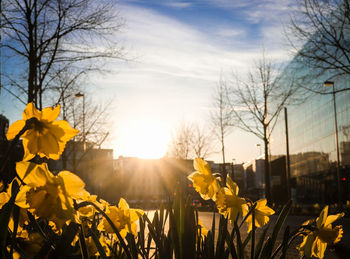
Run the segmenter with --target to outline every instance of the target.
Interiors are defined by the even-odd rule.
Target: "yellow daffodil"
[[[33,232],[34,233],[29,233],[27,238],[24,239],[22,238],[17,239],[17,243],[18,245],[21,249],[28,257],[32,258],[36,255],[37,255],[40,250],[45,243],[42,237],[39,233]],[[14,254],[14,258],[24,258],[15,252]]]
[[[316,227],[314,231],[309,230],[307,235],[304,237],[302,243],[296,248],[299,250],[300,256],[312,257],[313,256],[317,258],[324,258],[324,254],[327,247],[327,245],[332,245],[340,241],[342,237],[343,231],[342,226],[337,226],[332,229],[332,223],[338,219],[344,216],[344,213],[340,213],[335,215],[328,215],[328,205],[322,211],[319,216],[316,220]]]
[[[18,185],[19,183],[17,179],[14,179],[9,185],[6,192],[4,191],[0,193],[0,209],[10,200],[12,191],[12,185],[14,181],[17,181]],[[20,196],[16,196],[16,202],[20,200],[22,199],[20,198],[24,198]],[[1,189],[4,190],[4,188]]]
[[[205,238],[206,237],[208,233],[208,229],[205,228],[200,220],[198,218],[198,227],[199,225],[198,233],[200,233],[202,237],[203,238]]]
[[[211,172],[210,165],[205,161],[199,158],[195,158],[193,164],[194,162],[194,167],[196,171],[187,177],[187,178],[193,182],[193,186],[197,192],[201,195],[201,197],[205,200],[213,199],[215,201],[216,197],[216,193],[219,191],[220,187],[216,179],[212,174]]]
[[[0,195],[0,210],[10,199],[10,197],[7,192],[1,192]]]
[[[88,206],[80,207],[78,210],[79,217],[82,218],[90,219],[92,220],[96,211],[95,207],[91,205],[86,205]],[[103,208],[102,204],[100,204],[97,200],[97,195],[88,195],[82,200],[91,202],[97,205],[102,209]]]
[[[92,237],[91,236],[87,238],[85,238],[85,241],[87,248],[88,253],[90,257],[93,256],[98,256],[100,255],[97,248],[95,243]],[[99,239],[99,241],[105,252],[107,256],[109,256],[111,255],[111,251],[109,247],[112,247],[112,241],[106,237],[101,235]]]
[[[220,190],[216,196],[216,202],[219,213],[223,214],[225,217],[228,216],[232,224],[235,220],[238,214],[242,215],[246,213],[248,206],[247,208],[247,203],[245,199],[243,198],[238,197],[239,188],[237,184],[233,182],[229,175],[227,175],[226,184],[227,188],[225,187],[220,189]]]
[[[127,232],[131,233],[136,236],[137,232],[137,226],[135,222],[144,214],[144,211],[139,209],[130,209],[126,201],[122,197],[119,202],[118,207],[114,206],[109,206],[106,212],[107,215],[111,220],[123,238],[126,236]],[[114,230],[105,218],[104,217],[98,227],[99,231],[104,231],[107,233],[114,233]]]
[[[276,212],[265,204],[267,204],[267,200],[265,199],[261,199],[256,202],[256,207],[254,208],[255,218],[255,227],[262,227],[268,223],[269,221],[269,216],[273,215]],[[250,232],[252,228],[252,215],[250,215],[246,220],[246,221],[248,225],[248,232]]]
[[[29,103],[26,107],[23,113],[23,120],[19,120],[13,123],[9,128],[6,136],[8,140],[12,140],[22,129],[25,126],[26,120],[30,119],[34,117],[38,120],[31,125],[33,126],[22,135],[23,141],[23,145],[25,153],[23,159],[24,161],[28,161],[37,155],[48,158],[58,160],[64,149],[67,141],[74,137],[79,131],[73,128],[65,121],[56,121],[57,118],[60,112],[60,108],[59,104],[56,108],[51,107],[45,108],[41,111],[36,109],[33,103]]]
[[[48,169],[46,164],[36,164],[22,161],[16,164],[16,170],[18,175],[26,185],[22,186],[18,194],[19,199],[16,199],[16,204],[23,208],[27,208],[38,217],[41,217],[51,221],[55,224],[56,229],[61,229],[65,222],[69,220],[74,220],[75,211],[73,205],[73,199],[80,199],[85,195],[84,182],[77,176],[67,171],[62,171],[55,177]]]

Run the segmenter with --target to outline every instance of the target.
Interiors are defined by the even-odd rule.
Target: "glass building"
[[[339,155],[339,179],[341,190],[341,198],[343,202],[350,199],[350,90],[340,90],[350,87],[350,75],[333,75],[326,73],[322,74],[306,67],[300,70],[300,66],[298,70],[306,77],[299,84],[300,88],[312,86],[312,90],[318,88],[320,93],[301,91],[296,93],[296,102],[287,106],[287,116],[281,114],[270,139],[271,157],[271,165],[277,161],[283,160],[282,166],[276,167],[271,166],[272,170],[272,175],[279,175],[283,179],[279,182],[285,183],[288,176],[289,167],[289,184],[291,188],[291,198],[300,203],[337,203],[338,182],[337,175],[337,155],[335,131],[335,116],[332,87],[324,87],[324,81],[334,81],[338,135]],[[297,77],[298,73],[289,73],[294,61],[284,72],[283,76],[287,81],[290,74]],[[287,166],[287,150],[286,129],[288,130],[289,154],[290,167]]]

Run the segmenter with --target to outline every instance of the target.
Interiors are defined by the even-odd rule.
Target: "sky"
[[[112,98],[113,102],[111,113],[112,129],[109,139],[105,146],[114,149],[114,156],[133,156],[147,158],[156,158],[165,155],[173,131],[182,121],[195,123],[208,128],[209,115],[213,105],[213,96],[220,77],[230,78],[232,71],[244,74],[261,55],[263,48],[269,57],[282,61],[286,61],[291,58],[283,36],[283,24],[288,22],[288,15],[293,6],[293,0],[208,0],[184,1],[120,0],[117,5],[119,14],[126,23],[115,37],[124,46],[129,62],[108,62],[108,67],[112,72],[107,74],[96,75],[91,79],[97,90],[92,90],[89,94],[102,101]],[[250,160],[259,155],[261,150],[255,145],[262,142],[252,135],[233,128],[232,132],[226,139],[227,161],[243,162]],[[220,161],[220,152],[215,152],[207,159]],[[0,105],[0,112],[7,113],[6,107]],[[219,151],[218,145],[212,150]],[[20,111],[20,104],[15,107]]]

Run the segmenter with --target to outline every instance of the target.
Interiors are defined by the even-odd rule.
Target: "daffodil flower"
[[[340,213],[335,215],[328,215],[328,205],[322,211],[319,216],[316,220],[316,227],[314,231],[309,230],[307,235],[304,237],[302,242],[297,248],[299,251],[301,257],[304,256],[309,257],[309,258],[313,256],[317,258],[324,258],[324,254],[327,247],[327,245],[332,245],[340,241],[342,237],[343,231],[342,226],[337,226],[332,229],[332,223],[338,219],[344,216],[344,213]]]
[[[89,237],[85,238],[85,241],[87,249],[89,256],[100,256],[99,252],[93,239],[90,235]],[[99,241],[105,252],[108,257],[109,255],[110,257],[111,253],[110,247],[112,247],[112,240],[108,239],[109,238],[102,235],[101,235],[99,239]]]
[[[202,238],[205,238],[206,237],[208,233],[208,229],[205,228],[200,220],[198,218],[198,228],[199,226],[198,231],[198,233],[200,233]]]
[[[212,174],[211,172],[210,165],[205,161],[199,158],[195,158],[194,161],[194,167],[196,171],[192,173],[192,174],[188,176],[188,179],[192,181],[195,189],[201,196],[204,200],[206,200],[213,199],[215,202],[216,197],[216,193],[219,191],[220,187],[216,179]]]
[[[118,206],[109,206],[107,209],[106,214],[111,220],[119,232],[122,237],[124,238],[128,232],[134,235],[138,234],[137,233],[137,226],[135,222],[144,214],[144,211],[139,209],[130,209],[126,201],[122,197],[119,202]],[[98,226],[98,230],[103,231],[107,233],[115,233],[112,227],[104,217],[101,222]]]
[[[0,195],[0,210],[10,199],[10,195],[6,192],[1,192]]]
[[[22,135],[24,151],[23,161],[27,161],[33,158],[37,155],[48,158],[58,160],[64,149],[67,142],[76,135],[79,131],[73,128],[65,121],[56,121],[57,118],[60,112],[60,104],[55,108],[51,107],[45,108],[41,111],[36,109],[33,103],[29,103],[26,107],[23,113],[23,120],[19,120],[13,123],[9,128],[6,136],[8,140],[14,139],[18,133],[22,130],[26,123],[26,121],[34,117],[38,120],[33,122],[31,128]]]
[[[38,217],[41,217],[53,222],[56,230],[60,230],[66,221],[70,220],[74,220],[75,212],[73,204],[73,199],[82,199],[85,195],[84,182],[79,177],[72,173],[67,171],[62,171],[56,176],[51,173],[48,169],[47,164],[36,164],[24,161],[16,163],[16,170],[18,175],[26,185],[22,186],[16,198],[16,204],[22,208],[26,208]]]
[[[245,214],[248,209],[246,200],[243,198],[238,197],[239,188],[237,184],[233,182],[229,175],[227,175],[226,184],[227,187],[221,188],[217,195],[215,196],[217,197],[216,202],[219,213],[224,215],[226,217],[228,216],[232,224],[235,220],[238,214],[242,215]]]
[[[265,199],[261,199],[256,202],[256,205],[254,209],[255,225],[255,227],[262,227],[268,223],[269,221],[269,216],[273,215],[276,212],[265,204],[267,204],[267,200]],[[247,217],[246,221],[248,225],[248,230],[247,228],[248,234],[252,229],[252,215],[251,215]]]

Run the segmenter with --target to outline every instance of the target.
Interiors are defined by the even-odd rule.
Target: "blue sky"
[[[283,61],[290,59],[288,51],[283,45],[284,41],[282,33],[284,23],[288,22],[288,14],[293,7],[293,0],[248,1],[243,0],[156,1],[120,0],[118,6],[120,15],[125,21],[125,25],[116,37],[126,49],[131,62],[111,62],[108,66],[113,72],[109,74],[97,75],[91,78],[93,85],[98,88],[98,92],[92,89],[90,94],[103,101],[112,96],[114,101],[112,115],[113,129],[107,146],[115,149],[115,155],[140,156],[152,149],[158,149],[157,153],[165,151],[173,129],[182,121],[191,121],[206,126],[212,106],[212,97],[221,74],[228,79],[232,71],[244,74],[255,59],[260,58],[263,47],[270,57]],[[253,136],[235,129],[227,139],[227,159],[235,158],[237,162],[246,161],[260,154],[256,144],[261,142]],[[219,154],[213,154],[210,159],[219,160]],[[6,108],[0,104],[0,111],[7,114]],[[3,94],[2,99],[7,97]]]

